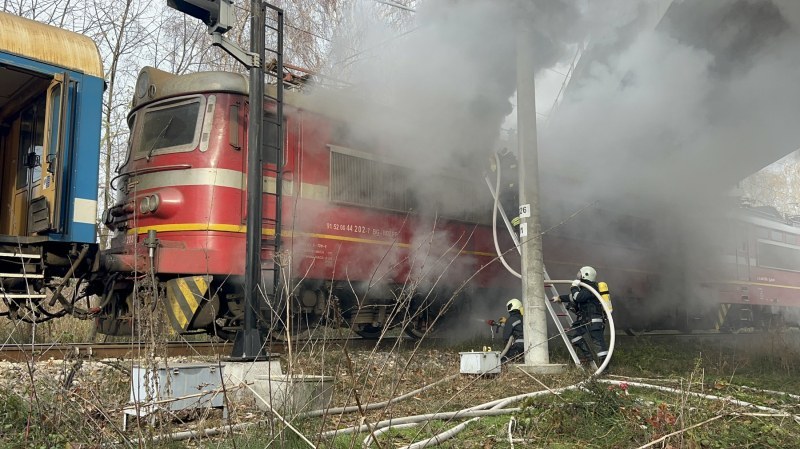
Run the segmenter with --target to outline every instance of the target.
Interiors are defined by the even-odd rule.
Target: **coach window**
[[[793,245],[797,245],[797,235],[788,233],[786,233],[785,236],[785,242],[788,244]]]
[[[204,111],[204,97],[195,97],[190,99],[183,99],[159,103],[147,108],[139,114],[141,116],[137,125],[139,137],[135,145],[136,151],[136,159],[144,157],[150,158],[152,155],[191,151],[198,147],[199,133],[202,122],[200,111]]]
[[[42,168],[41,165],[41,159],[43,147],[44,133],[45,111],[46,100],[43,95],[31,106],[22,111],[21,115],[20,126],[19,151],[17,185],[18,189],[28,185],[28,180],[27,171],[32,170],[30,182],[35,182],[41,179]]]
[[[61,108],[61,94],[62,86],[59,83],[51,88],[50,98],[51,96],[50,110],[51,114],[50,121],[51,124],[50,129],[49,142],[47,156],[48,171],[51,173],[55,173],[55,167],[53,163],[57,157],[59,140]]]
[[[771,232],[770,230],[770,239],[774,241],[782,242],[783,240],[783,233],[779,231],[772,230]]]

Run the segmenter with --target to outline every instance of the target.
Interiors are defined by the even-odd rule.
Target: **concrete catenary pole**
[[[540,229],[539,208],[538,154],[534,74],[534,55],[531,50],[535,43],[532,20],[517,19],[517,109],[519,180],[519,192],[521,219],[520,234],[522,265],[522,290],[524,310],[523,320],[525,347],[526,351],[524,365],[532,367],[549,364],[549,355],[547,341],[547,329],[543,266],[542,239]]]

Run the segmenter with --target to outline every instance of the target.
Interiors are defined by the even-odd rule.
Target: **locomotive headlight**
[[[150,196],[146,198],[150,201],[147,202],[147,207],[148,212],[152,213],[156,211],[156,210],[160,204],[160,197],[157,195],[150,195]]]
[[[148,196],[144,196],[146,197],[143,197],[139,205],[139,211],[141,214],[145,214],[149,212],[150,212],[150,197]]]
[[[146,214],[155,212],[160,204],[161,200],[159,195],[155,194],[142,197],[142,198],[139,204],[139,210],[140,214]]]

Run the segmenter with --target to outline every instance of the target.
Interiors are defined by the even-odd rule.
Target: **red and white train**
[[[707,287],[716,294],[713,300],[713,327],[723,331],[736,331],[744,328],[765,329],[800,325],[800,229],[797,222],[785,218],[771,207],[748,207],[736,210],[734,215],[728,221],[727,243],[723,250],[723,259],[719,276],[709,282]]]
[[[428,194],[414,169],[399,157],[394,158],[351,138],[357,131],[328,108],[299,92],[285,93],[283,136],[276,136],[275,102],[265,101],[263,203],[264,269],[279,268],[284,284],[283,295],[274,295],[266,282],[260,315],[265,320],[281,316],[276,328],[285,328],[289,315],[295,330],[318,323],[347,325],[363,336],[375,337],[388,327],[401,326],[411,335],[422,335],[442,309],[456,307],[482,290],[516,285],[493,261],[495,254],[487,218],[491,216],[491,198],[484,185],[458,172],[435,174],[436,187]],[[229,338],[242,324],[244,303],[242,281],[245,265],[248,83],[245,77],[235,73],[207,72],[176,76],[150,67],[141,70],[128,120],[131,132],[128,157],[112,185],[119,191],[116,205],[105,212],[104,224],[114,231],[111,248],[103,253],[102,266],[112,274],[96,292],[105,297],[98,320],[100,333],[123,334],[131,332],[142,288],[155,279],[174,328],[182,332],[205,331]],[[275,233],[277,137],[283,139],[281,246],[276,258],[269,240]]]

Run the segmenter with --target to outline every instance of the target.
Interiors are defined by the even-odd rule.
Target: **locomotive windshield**
[[[136,116],[140,120],[139,129],[135,137],[136,159],[144,157],[149,158],[155,154],[191,151],[197,147],[201,122],[200,115],[202,98],[191,98],[193,99],[174,102],[157,104],[143,110]]]

